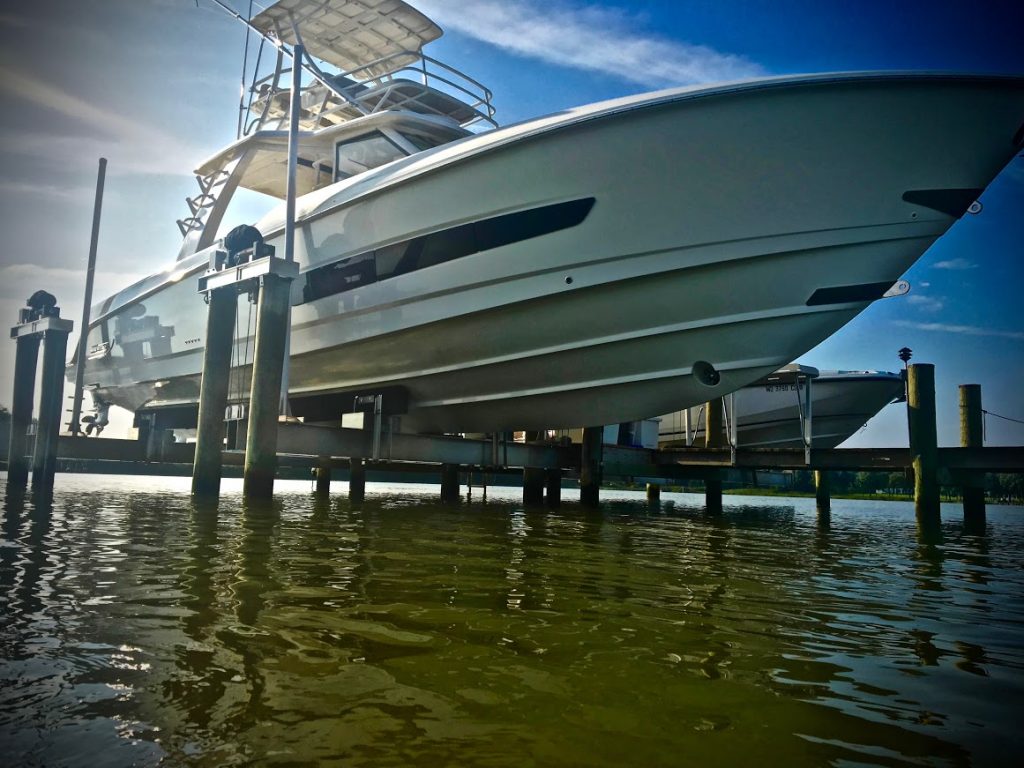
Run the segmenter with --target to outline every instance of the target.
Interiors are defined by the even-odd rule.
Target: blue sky
[[[0,135],[0,214],[6,246],[0,257],[0,316],[12,323],[21,300],[38,287],[50,287],[77,325],[98,156],[110,158],[96,292],[101,297],[174,259],[180,239],[174,221],[185,214],[184,198],[195,191],[190,169],[234,137],[244,30],[204,0],[101,0],[41,0],[37,3],[0,5],[0,88],[8,111]],[[447,34],[427,51],[491,86],[503,124],[594,101],[676,85],[752,76],[824,71],[898,69],[1024,73],[1020,2],[814,2],[799,0],[660,2],[585,2],[581,0],[420,0],[414,3],[443,26]],[[981,383],[987,410],[1024,419],[1024,310],[1019,296],[1024,277],[1024,159],[1016,159],[985,193],[981,215],[965,217],[910,270],[911,295],[878,303],[800,361],[823,368],[897,370],[896,349],[909,345],[916,360],[937,365],[940,443],[958,442],[956,384]],[[850,445],[898,445],[907,443],[902,408],[890,405]],[[988,418],[989,444],[1024,444],[1024,426]],[[269,203],[251,194],[240,201],[227,224],[253,221]],[[14,344],[0,346],[0,370],[10,370]],[[0,383],[0,402],[9,402],[6,377]]]

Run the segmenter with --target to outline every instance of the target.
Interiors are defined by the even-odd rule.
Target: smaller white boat
[[[804,424],[810,419],[813,448],[834,448],[853,435],[885,406],[904,397],[905,383],[902,374],[883,371],[822,371],[794,363],[734,393],[737,445],[742,447],[787,448],[803,448]],[[661,416],[659,428],[659,448],[669,448],[705,444],[705,416],[703,405]],[[810,394],[810,409],[806,408],[808,386]],[[732,418],[726,401],[726,420]]]

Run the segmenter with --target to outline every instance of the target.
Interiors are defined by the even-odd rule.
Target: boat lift
[[[810,465],[813,442],[812,397],[812,382],[819,374],[818,369],[798,364],[790,364],[771,374],[752,386],[779,387],[793,388],[797,401],[799,417],[801,441],[804,447],[805,461]],[[723,411],[728,445],[731,450],[731,463],[736,464],[736,451],[738,447],[738,419],[736,409],[736,391],[722,397]],[[707,407],[706,404],[698,407],[693,425],[690,418],[691,408],[683,409],[683,423],[686,447],[693,447]]]

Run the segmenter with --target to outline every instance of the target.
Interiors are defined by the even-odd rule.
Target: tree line
[[[832,495],[884,494],[909,496],[913,494],[913,475],[907,472],[834,471],[829,473],[829,487]],[[1017,503],[1024,503],[1024,475],[1007,473],[990,473],[985,475],[986,494],[990,500]],[[961,485],[946,468],[939,470],[939,482],[943,489],[943,495],[951,498],[960,497]],[[793,473],[792,490],[812,493],[815,489],[813,472],[806,470],[798,470]]]

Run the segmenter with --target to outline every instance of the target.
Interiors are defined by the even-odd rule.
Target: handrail
[[[325,117],[341,113],[351,108],[365,115],[379,110],[379,106],[368,108],[360,101],[359,90],[383,87],[404,73],[414,74],[421,84],[457,100],[474,113],[473,117],[461,120],[460,125],[465,128],[484,121],[497,128],[494,118],[496,110],[491,102],[494,94],[486,86],[457,69],[419,51],[401,50],[334,75],[327,74],[305,56],[302,66],[315,75],[315,82],[304,88],[303,93],[317,96],[320,104],[310,108],[304,120],[315,124]],[[283,69],[280,60],[273,73],[253,81],[250,91],[255,96],[250,102],[250,115],[254,106],[261,106],[260,114],[248,122],[245,129],[246,135],[262,127],[270,118],[271,102],[288,91],[279,86],[281,73],[291,70]],[[416,97],[409,97],[399,104],[416,103]],[[351,85],[342,85],[337,82],[341,78],[351,81]],[[340,99],[340,103],[331,104],[331,95]],[[427,108],[436,114],[444,113]]]

